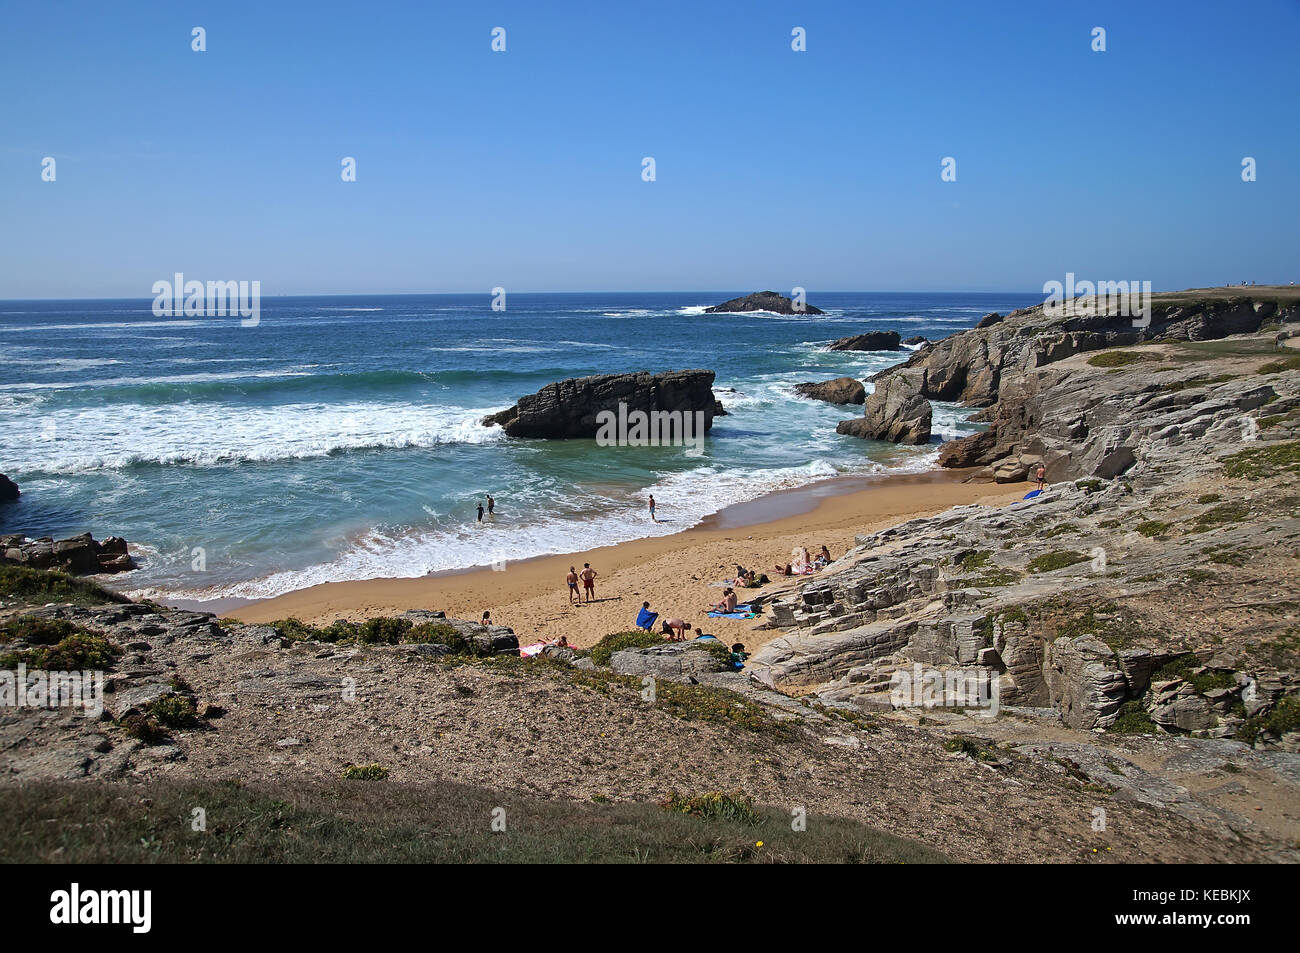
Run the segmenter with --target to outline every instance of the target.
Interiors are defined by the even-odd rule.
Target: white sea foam
[[[451,443],[483,444],[503,439],[501,428],[481,426],[481,418],[493,408],[461,408],[359,401],[348,403],[301,403],[232,409],[220,403],[189,403],[160,406],[131,404],[108,407],[60,409],[6,423],[6,466],[16,471],[62,474],[122,468],[144,463],[202,466],[320,457],[342,451],[381,448],[429,447]]]
[[[435,528],[414,528],[399,532],[373,530],[350,542],[335,559],[308,567],[271,573],[255,579],[197,589],[169,590],[143,589],[131,594],[138,598],[167,597],[198,600],[225,598],[267,598],[326,582],[383,578],[415,578],[432,572],[490,565],[498,560],[515,561],[544,555],[577,552],[639,538],[668,535],[696,525],[707,516],[733,504],[750,501],[770,492],[802,486],[848,472],[863,474],[885,470],[880,464],[865,461],[847,472],[820,458],[801,466],[773,469],[730,469],[712,466],[665,477],[633,498],[607,499],[609,511],[575,519],[572,514],[533,513],[534,522],[519,525],[504,519],[479,525],[473,523]],[[919,453],[889,468],[891,472],[907,472],[932,467],[934,453]],[[645,494],[655,494],[661,523],[651,523],[645,515]]]

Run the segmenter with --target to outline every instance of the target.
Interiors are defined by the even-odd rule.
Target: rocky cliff
[[[877,375],[876,391],[896,387],[982,406],[991,430],[943,448],[954,465],[990,465],[983,475],[1012,481],[1043,461],[1052,485],[1040,497],[1003,508],[969,506],[858,538],[858,546],[824,573],[771,602],[771,624],[783,633],[750,661],[764,684],[874,709],[893,709],[900,675],[915,665],[992,673],[1006,707],[1051,711],[1069,728],[1230,739],[1300,751],[1300,633],[1289,594],[1300,581],[1300,353],[1285,346],[1300,319],[1295,298],[1172,297],[1144,330],[1099,317],[1061,326],[1033,308],[925,348],[900,368]]]

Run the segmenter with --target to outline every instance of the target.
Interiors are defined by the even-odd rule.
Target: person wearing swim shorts
[[[591,568],[589,563],[584,563],[584,569],[580,575],[583,583],[584,591],[584,602],[590,602],[594,597],[594,581],[598,573]]]
[[[658,521],[655,514],[656,504],[654,497],[650,494],[649,499],[649,512],[653,523]]]
[[[579,577],[575,569],[572,565],[566,578],[568,586],[569,602],[572,604],[580,601],[578,593],[578,585]]]

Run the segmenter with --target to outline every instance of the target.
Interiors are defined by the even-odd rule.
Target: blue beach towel
[[[1037,489],[1026,494],[1023,498],[1025,500],[1032,499],[1038,496],[1042,491]]]
[[[638,613],[635,623],[637,627],[647,631],[651,631],[658,617],[658,613],[642,608]]]

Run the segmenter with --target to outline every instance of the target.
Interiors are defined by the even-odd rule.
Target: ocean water
[[[0,531],[59,536],[83,531],[127,537],[142,568],[111,583],[134,595],[179,599],[263,598],[325,581],[411,576],[592,547],[686,528],[727,505],[834,476],[931,467],[939,441],[975,431],[964,408],[935,404],[935,437],[929,447],[903,447],[835,435],[836,422],[862,411],[796,398],[793,384],[848,374],[863,377],[902,360],[906,353],[829,352],[824,346],[837,337],[877,328],[940,338],[970,326],[984,313],[1029,306],[1041,295],[836,293],[811,296],[827,316],[705,315],[702,310],[739,292],[713,293],[511,294],[506,312],[493,312],[484,295],[280,297],[262,299],[260,325],[245,329],[236,317],[157,318],[149,300],[0,301],[0,470],[20,483],[21,501],[0,508]],[[478,420],[555,379],[591,374],[685,368],[715,369],[715,389],[730,415],[718,419],[700,454],[681,447],[597,447],[594,441],[513,441]],[[488,491],[497,498],[497,520],[478,527],[474,504]],[[645,516],[646,494],[655,494],[662,524],[651,524]]]

